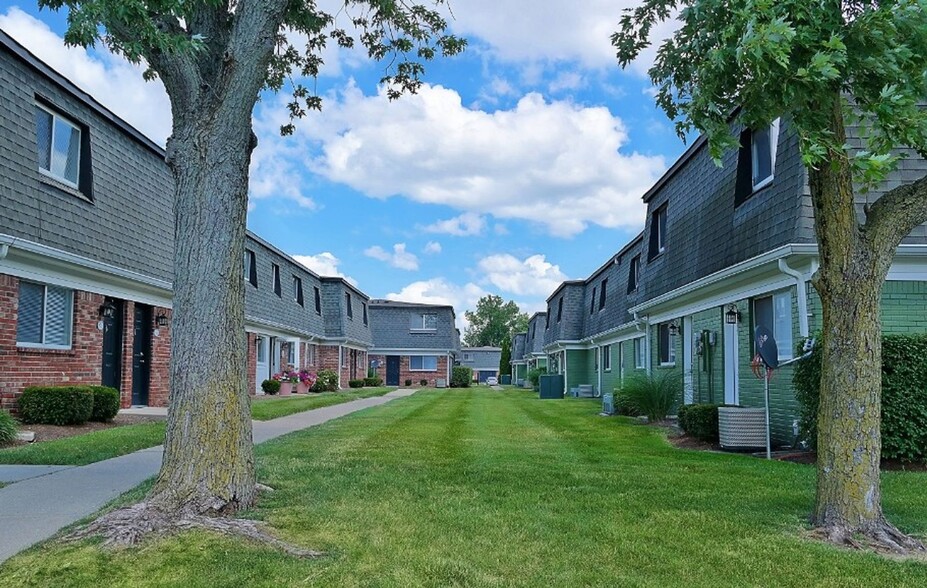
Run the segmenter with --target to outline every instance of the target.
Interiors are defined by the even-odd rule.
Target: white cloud
[[[81,47],[66,47],[63,38],[54,32],[43,22],[15,7],[10,7],[5,14],[0,13],[0,27],[32,53],[154,141],[163,146],[172,129],[170,102],[160,80],[145,82],[142,76],[145,65],[132,65],[120,56],[112,54],[100,43],[92,54]]]
[[[575,90],[585,86],[585,79],[578,72],[560,72],[557,76],[548,86],[548,90],[552,93],[557,93],[566,90]]]
[[[424,252],[427,254],[438,254],[442,252],[442,247],[440,243],[433,241],[429,241],[424,248]]]
[[[496,223],[493,228],[494,233],[502,236],[507,235],[510,233],[507,227],[504,224]]]
[[[368,248],[363,252],[366,256],[386,262],[393,267],[400,269],[411,271],[417,270],[419,266],[418,258],[413,253],[406,251],[406,243],[398,243],[394,244],[392,253],[385,251],[381,246],[373,246]]]
[[[346,275],[340,271],[339,267],[341,260],[330,252],[326,251],[315,255],[292,255],[293,259],[312,271],[321,276],[341,277],[357,287],[358,281],[352,277]]]
[[[382,90],[375,96],[365,96],[351,83],[336,97],[329,98],[324,116],[315,116],[301,126],[293,146],[285,148],[306,154],[288,163],[294,174],[301,166],[377,199],[402,195],[416,202],[441,204],[461,210],[464,214],[426,227],[427,231],[457,235],[477,235],[485,229],[487,213],[499,219],[524,219],[544,225],[552,235],[575,236],[591,223],[610,228],[639,228],[645,215],[641,196],[665,170],[665,159],[627,152],[628,134],[623,122],[604,107],[586,107],[567,101],[546,102],[539,94],[527,94],[513,109],[490,112],[466,109],[456,91],[438,86],[423,85],[418,94],[390,103]],[[280,116],[265,108],[267,117]]]
[[[455,284],[441,277],[426,280],[413,282],[404,287],[398,292],[386,294],[386,299],[417,303],[450,305],[454,307],[457,318],[457,326],[464,332],[468,323],[465,318],[464,311],[468,309],[474,309],[479,299],[489,293],[471,281],[464,285]]]
[[[509,254],[496,254],[481,259],[477,265],[477,269],[487,282],[491,283],[502,291],[521,296],[541,296],[546,298],[564,281],[568,279],[558,266],[546,261],[545,255],[533,255],[523,259],[519,259]]]
[[[486,227],[486,219],[475,213],[465,213],[457,217],[436,222],[423,228],[425,231],[433,233],[441,233],[456,236],[472,236],[482,234]]]

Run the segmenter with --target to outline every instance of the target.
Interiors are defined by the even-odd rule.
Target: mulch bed
[[[80,435],[90,432],[124,426],[150,422],[163,421],[165,417],[152,415],[119,414],[111,422],[88,422],[82,425],[62,426],[39,424],[20,424],[20,432],[30,431],[35,433],[35,442],[40,442]],[[25,442],[15,442],[9,445],[0,445],[0,447],[11,447],[26,444]]]

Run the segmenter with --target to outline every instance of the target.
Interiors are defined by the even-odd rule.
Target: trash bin
[[[539,398],[546,399],[563,398],[564,394],[564,377],[560,374],[545,374],[540,376],[539,381]]]

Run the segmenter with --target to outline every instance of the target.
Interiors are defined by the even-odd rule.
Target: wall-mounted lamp
[[[161,313],[156,316],[155,323],[157,327],[164,327],[168,325],[168,320],[165,314]]]
[[[100,306],[98,311],[100,318],[114,318],[116,310],[116,308],[112,301],[107,301],[102,305]]]
[[[669,323],[668,329],[669,335],[674,337],[678,335],[679,331],[679,327],[676,321]]]
[[[740,320],[740,314],[738,310],[736,305],[730,304],[725,314],[725,323],[733,325],[737,324]]]

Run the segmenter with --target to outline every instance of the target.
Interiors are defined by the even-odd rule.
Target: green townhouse
[[[820,264],[807,173],[800,160],[797,137],[785,120],[777,120],[767,129],[741,131],[741,148],[726,153],[720,167],[711,160],[705,139],[699,137],[642,198],[648,208],[644,230],[586,279],[564,282],[547,298],[543,350],[549,361],[549,372],[564,374],[566,390],[611,391],[633,372],[677,375],[684,403],[705,402],[763,407],[764,383],[754,375],[750,364],[755,355],[753,336],[756,326],[766,326],[775,336],[782,361],[795,357],[800,342],[821,327],[820,302],[809,280]],[[882,316],[884,333],[927,332],[927,227],[921,225],[902,241],[883,289]],[[794,439],[793,424],[799,412],[791,386],[793,365],[775,371],[770,386],[773,442],[786,445]],[[878,189],[857,195],[858,214],[886,190],[927,174],[927,162],[909,150],[896,171]],[[861,149],[858,130],[850,127],[850,144]]]
[[[548,357],[544,349],[547,312],[536,312],[531,317],[528,324],[527,331],[513,334],[511,345],[512,353],[512,360],[511,358],[513,381],[516,385],[525,385],[529,371],[536,369],[547,369]]]

